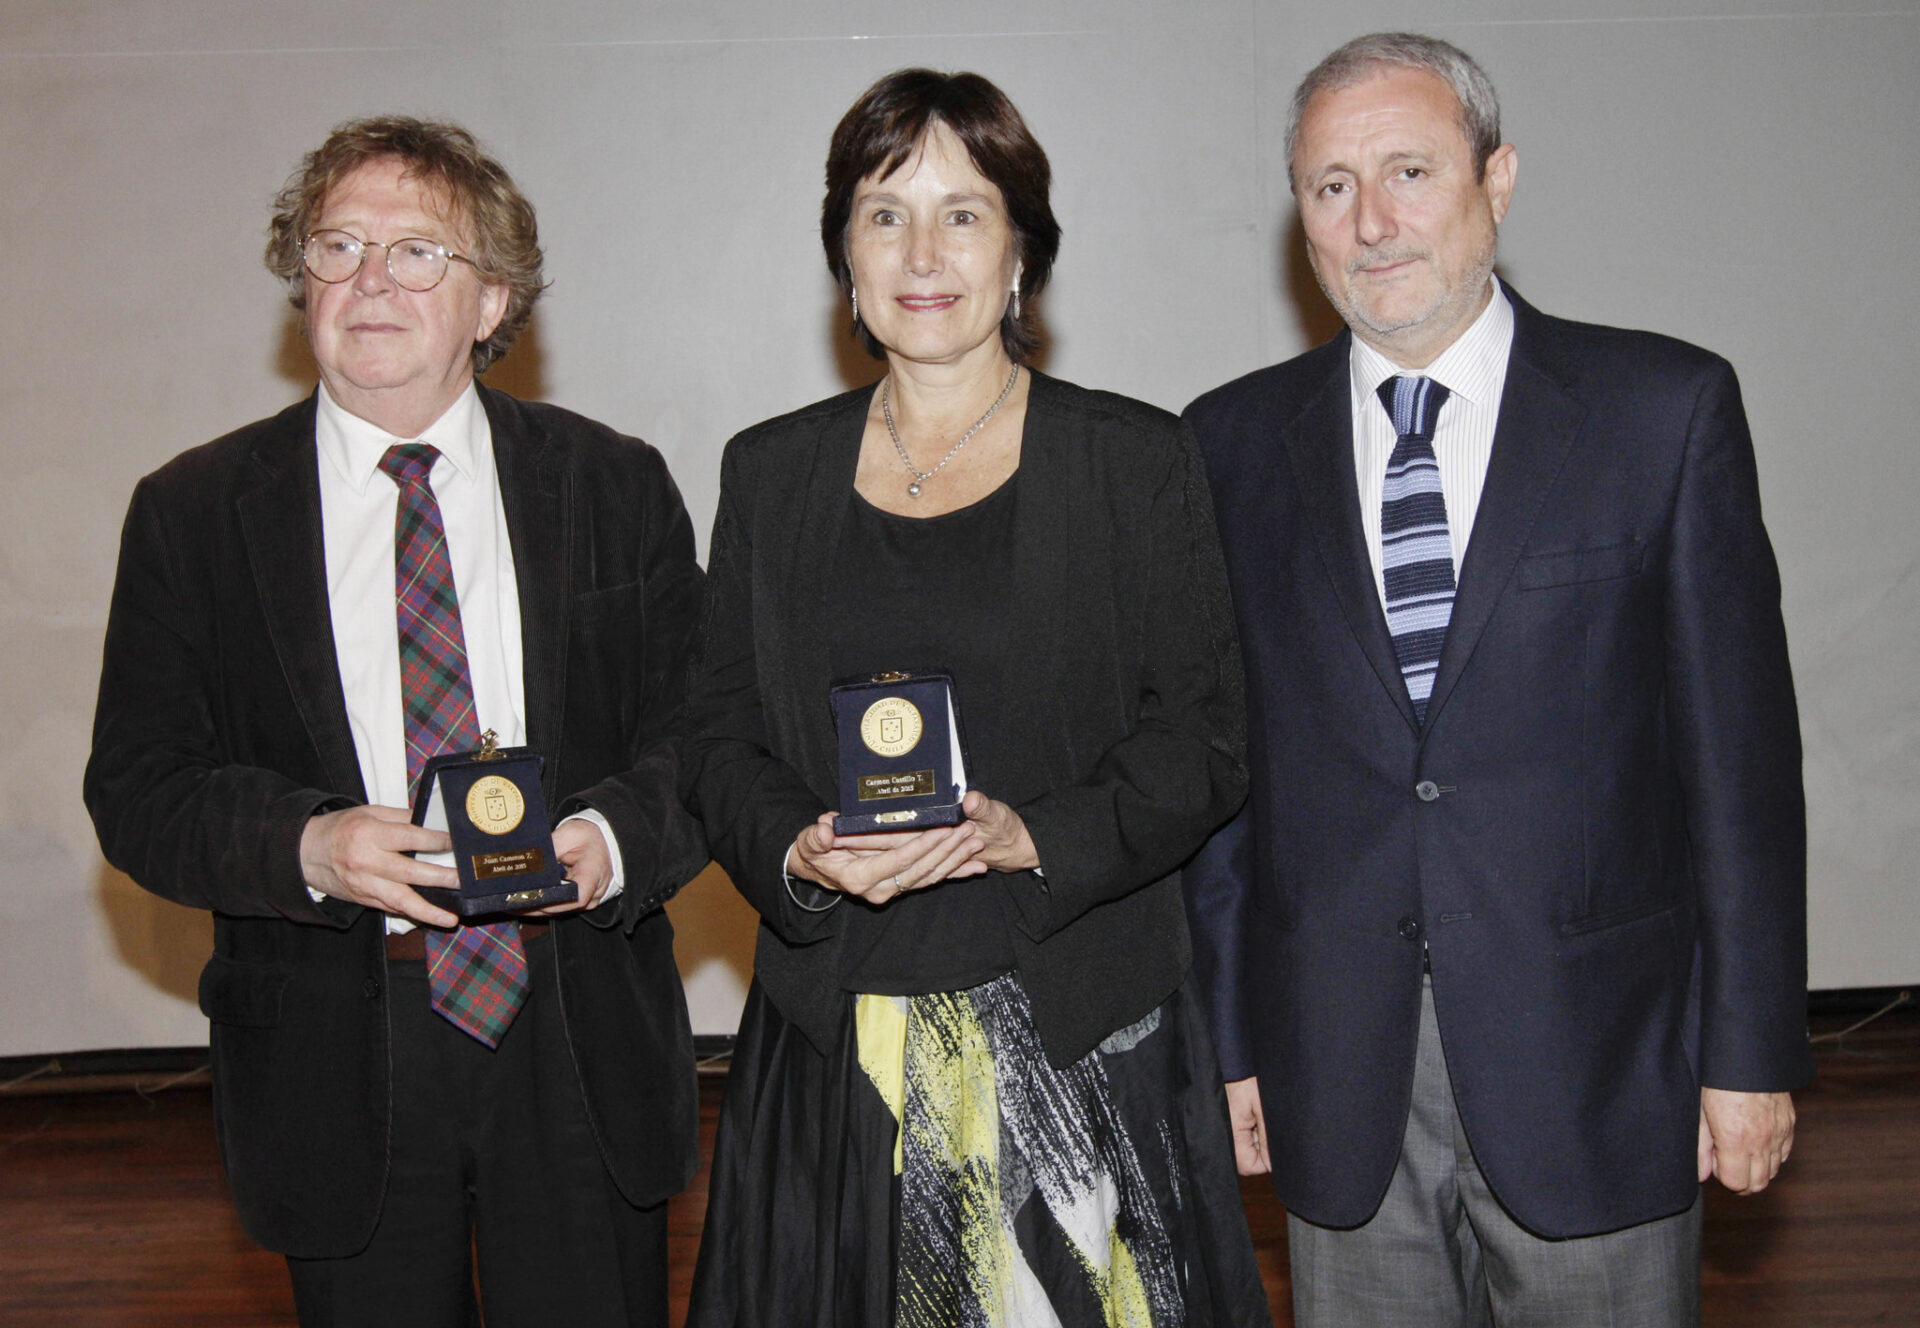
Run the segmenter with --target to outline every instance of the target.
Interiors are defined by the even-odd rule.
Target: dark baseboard
[[[91,1077],[103,1075],[133,1075],[159,1077],[189,1073],[208,1066],[209,1047],[189,1046],[107,1049],[20,1056],[0,1057],[0,1087],[30,1077],[36,1079],[54,1077]]]
[[[77,1090],[108,1086],[124,1087],[153,1082],[203,1082],[210,1052],[205,1045],[92,1050],[21,1056],[0,1057],[0,1094],[25,1091]],[[1814,991],[1809,994],[1808,1017],[1817,1021],[1856,1018],[1894,1007],[1885,1017],[1900,1020],[1920,1018],[1920,1001],[1914,1000],[1911,987],[1867,987]],[[730,1056],[736,1039],[730,1034],[697,1034],[693,1039],[696,1058],[704,1063]]]
[[[89,1091],[104,1087],[119,1088],[177,1083],[205,1083],[210,1049],[203,1045],[107,1049],[0,1057],[0,1094],[54,1091]],[[730,1056],[735,1039],[731,1034],[700,1034],[693,1039],[696,1058],[703,1063]]]
[[[735,1034],[695,1034],[693,1040],[696,1059],[703,1062],[716,1057],[731,1056],[735,1042]]]
[[[1813,1019],[1867,1016],[1892,1005],[1886,1017],[1904,1019],[1920,1015],[1920,1000],[1916,1000],[1912,986],[1848,988],[1809,992],[1809,1017]]]

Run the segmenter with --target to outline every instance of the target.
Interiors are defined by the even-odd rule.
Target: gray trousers
[[[1413,1099],[1399,1163],[1381,1207],[1368,1222],[1353,1230],[1329,1230],[1290,1216],[1289,1229],[1295,1328],[1669,1328],[1695,1328],[1699,1323],[1699,1271],[1702,1207],[1699,1199],[1684,1213],[1602,1235],[1564,1240],[1548,1240],[1526,1231],[1502,1208],[1474,1160],[1456,1108],[1442,1049],[1429,982],[1423,998]]]

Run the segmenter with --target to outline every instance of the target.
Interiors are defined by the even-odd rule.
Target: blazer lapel
[[[238,499],[239,516],[259,604],[301,721],[319,757],[327,787],[364,800],[366,793],[352,740],[331,625],[315,438],[316,398],[282,414],[281,428],[258,443],[253,455],[258,482]]]
[[[558,794],[553,786],[565,706],[564,690],[568,620],[572,599],[567,562],[572,512],[569,479],[549,443],[512,399],[482,387],[479,391],[488,416],[496,470],[513,557],[520,616],[526,742],[549,758],[543,767],[543,783],[550,806]]]
[[[761,676],[778,678],[797,704],[788,709],[795,716],[826,712],[827,688],[833,678],[830,610],[834,589],[834,568],[853,493],[871,389],[861,388],[847,394],[817,417],[818,445],[796,450],[796,458],[806,461],[805,471],[781,477],[805,492],[801,502],[775,503],[771,545],[759,551],[760,556],[781,560],[773,579],[785,582],[778,600],[793,610],[782,639],[759,638],[761,649],[768,653]],[[839,759],[832,729],[811,723],[794,723],[786,735],[801,767],[818,788],[833,788]]]
[[[1326,383],[1282,434],[1282,446],[1292,461],[1302,504],[1338,600],[1361,649],[1411,728],[1418,726],[1381,605],[1361,522],[1355,468],[1346,333],[1328,346],[1336,349]]]
[[[1075,750],[1069,735],[1070,711],[1047,686],[1012,686],[1011,680],[1033,672],[1033,661],[1055,661],[1073,657],[1061,638],[1074,616],[1075,577],[1061,572],[1079,565],[1076,535],[1087,527],[1074,517],[1075,502],[1095,492],[1089,485],[1076,492],[1069,462],[1074,429],[1084,427],[1084,420],[1064,416],[1058,409],[1055,380],[1032,370],[1018,467],[1013,482],[1018,485],[1014,521],[1009,619],[999,645],[1003,704],[997,717],[972,716],[975,726],[994,725],[993,750],[1009,751],[1003,735],[1013,733],[1042,735],[1028,749],[1065,755]],[[1004,798],[1030,796],[1029,790],[1016,786],[994,792]],[[1075,687],[1080,679],[1052,679],[1062,688]],[[1008,771],[1037,777],[1059,771]]]
[[[1546,498],[1563,467],[1585,418],[1585,408],[1546,367],[1550,362],[1537,315],[1508,290],[1516,312],[1516,330],[1490,460],[1429,705],[1429,726],[1445,705],[1507,585]]]

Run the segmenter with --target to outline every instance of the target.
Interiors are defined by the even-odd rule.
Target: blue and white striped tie
[[[1381,521],[1386,615],[1396,654],[1417,718],[1423,724],[1450,618],[1456,588],[1445,500],[1432,440],[1440,409],[1450,394],[1447,387],[1429,378],[1396,376],[1381,384],[1377,393],[1392,419],[1399,440],[1388,461],[1384,483]]]

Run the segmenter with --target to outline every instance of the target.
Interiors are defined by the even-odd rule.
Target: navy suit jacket
[[[1375,1211],[1394,1171],[1410,1098],[1425,952],[1457,1104],[1478,1161],[1500,1199],[1523,1224],[1546,1237],[1597,1233],[1683,1210],[1694,1200],[1699,1087],[1783,1091],[1812,1077],[1805,1023],[1805,836],[1798,726],[1772,552],[1762,524],[1754,458],[1735,376],[1724,360],[1674,339],[1547,318],[1509,292],[1517,322],[1491,460],[1424,729],[1414,720],[1362,540],[1349,407],[1349,336],[1205,394],[1187,410],[1207,459],[1248,677],[1250,801],[1186,873],[1198,968],[1228,1079],[1259,1075],[1278,1193],[1292,1211],[1324,1226],[1356,1226]]]
[[[312,399],[181,455],[139,483],[125,524],[84,793],[107,859],[154,893],[215,913],[215,951],[200,979],[200,1006],[211,1022],[215,1114],[226,1170],[244,1229],[265,1248],[301,1257],[345,1257],[367,1245],[387,1186],[391,1082],[383,913],[308,894],[297,855],[310,816],[365,801],[331,635]],[[606,906],[552,919],[559,991],[569,1037],[541,1071],[577,1083],[608,1171],[630,1202],[650,1206],[683,1187],[697,1165],[697,1092],[686,1012],[662,901],[707,862],[702,833],[676,800],[671,750],[654,745],[680,724],[684,657],[701,585],[690,524],[663,461],[653,449],[575,414],[482,389],[519,588],[527,741],[544,754],[543,792],[556,817],[588,804],[605,814],[621,847],[627,889]]]

